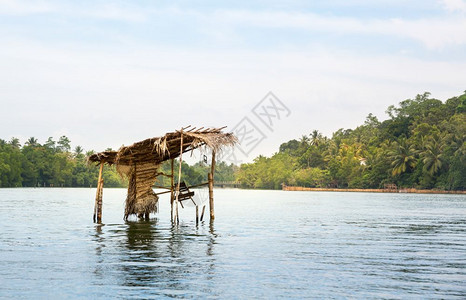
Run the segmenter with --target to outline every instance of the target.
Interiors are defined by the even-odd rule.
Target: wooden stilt
[[[213,178],[212,173],[208,173],[208,177],[209,197],[209,201],[210,217],[211,219],[215,217],[211,217],[214,215],[213,198]]]
[[[97,215],[98,203],[99,194],[100,180],[98,179],[97,183],[96,194],[94,208],[93,218],[93,222],[96,223],[97,219],[96,220]]]
[[[215,160],[215,151],[212,151],[212,156],[211,171],[208,175],[209,187],[209,202],[210,214],[210,218],[211,220],[215,219],[214,210],[214,203],[213,192],[214,180]]]
[[[196,206],[196,225],[198,225],[199,221],[199,208],[197,204]]]
[[[104,180],[102,179],[101,178],[100,189],[98,203],[97,224],[98,223],[100,224],[102,221],[102,208],[103,196],[103,192]]]
[[[209,223],[209,230],[210,234],[212,234],[213,236],[214,232],[214,220],[211,219]]]
[[[179,195],[181,180],[181,170],[182,162],[183,144],[183,132],[181,129],[180,140],[180,148],[179,167],[178,179],[176,197],[175,203],[176,201],[175,221],[178,225],[179,221],[178,205],[178,201]]]
[[[202,209],[201,217],[200,218],[201,223],[203,220],[205,209],[206,206],[204,205]]]
[[[102,177],[104,162],[101,162],[99,172],[99,174],[97,186],[95,203],[94,212],[93,218],[94,222],[101,223],[102,209],[102,197],[103,181]]]
[[[170,191],[170,195],[171,213],[171,220],[173,223],[173,211],[174,193],[174,159],[171,159],[171,180]]]

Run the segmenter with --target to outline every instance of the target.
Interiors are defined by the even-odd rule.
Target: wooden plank
[[[165,194],[172,192],[170,190],[166,191],[157,193],[154,194],[158,195]]]
[[[163,189],[171,190],[171,188],[169,187],[160,186],[156,185],[153,185],[153,187]]]
[[[159,176],[172,177],[173,175],[163,173],[163,172],[159,173],[156,175]]]
[[[210,182],[205,182],[203,183],[191,186],[188,187],[190,188],[196,188],[202,186],[208,185],[209,183]]]
[[[213,149],[212,154],[211,171],[209,174],[209,203],[210,215],[210,219],[213,220],[215,219],[214,208],[213,188],[214,182],[215,161],[215,152]]]

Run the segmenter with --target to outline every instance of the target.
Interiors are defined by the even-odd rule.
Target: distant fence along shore
[[[320,191],[343,192],[361,192],[384,193],[408,193],[431,194],[466,194],[466,191],[456,191],[434,190],[422,190],[411,188],[389,189],[352,189],[330,188],[315,188],[295,186],[291,186],[283,185],[281,190],[288,191]]]

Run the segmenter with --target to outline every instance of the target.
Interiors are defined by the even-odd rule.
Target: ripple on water
[[[319,193],[268,191],[216,190],[216,220],[214,225],[204,222],[197,227],[193,221],[194,211],[188,208],[181,211],[181,225],[173,227],[169,221],[168,199],[162,198],[159,215],[149,221],[122,221],[125,189],[105,189],[103,225],[92,224],[93,189],[0,189],[0,298],[146,298],[163,297],[186,298],[345,298],[466,298],[466,292],[466,197],[462,195],[405,195],[345,193]]]

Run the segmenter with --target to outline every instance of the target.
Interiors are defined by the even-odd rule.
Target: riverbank
[[[434,190],[421,190],[412,188],[408,189],[349,189],[327,188],[312,188],[308,187],[290,186],[283,185],[282,190],[287,191],[317,191],[340,192],[359,192],[382,193],[407,193],[430,194],[466,194],[466,191],[456,191]]]

